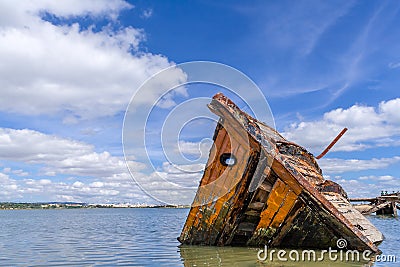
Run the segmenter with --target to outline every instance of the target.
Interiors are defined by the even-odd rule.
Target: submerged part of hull
[[[278,132],[241,111],[234,103],[221,94],[216,94],[209,106],[210,110],[221,117],[213,137],[214,143],[202,179],[179,240],[182,244],[209,245],[255,246],[268,245],[273,247],[326,249],[336,247],[338,239],[346,239],[348,249],[367,250],[379,253],[377,246],[383,239],[383,235],[359,212],[349,203],[345,192],[338,184],[324,179],[314,156],[302,147],[283,138]]]

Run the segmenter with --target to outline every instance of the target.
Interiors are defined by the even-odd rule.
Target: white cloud
[[[168,181],[175,184],[178,184],[183,187],[197,190],[198,185],[204,169],[206,164],[201,164],[179,165],[172,165],[166,162],[162,163],[162,171],[157,172],[157,174],[162,175]]]
[[[362,181],[377,182],[383,185],[393,185],[393,188],[398,189],[400,184],[400,179],[394,176],[390,175],[382,175],[380,176],[371,175],[367,176],[362,176],[358,178],[358,179]],[[389,189],[393,189],[391,188],[386,188],[386,190]]]
[[[319,160],[319,164],[325,175],[326,174],[330,174],[335,173],[333,174],[348,172],[354,172],[366,170],[383,169],[389,166],[400,162],[400,155],[392,158],[384,158],[376,159],[376,158],[368,160],[352,159],[323,158]]]
[[[76,188],[78,188],[83,187],[84,183],[80,182],[81,181],[77,181],[73,183],[72,186]]]
[[[0,159],[11,161],[16,161],[31,164],[39,164],[45,166],[40,170],[44,175],[54,176],[58,174],[65,174],[82,176],[103,177],[111,176],[115,174],[127,173],[127,168],[125,162],[122,158],[112,156],[109,152],[105,151],[100,153],[94,152],[94,146],[84,143],[51,135],[47,135],[37,131],[25,129],[19,130],[4,128],[0,128]],[[130,161],[131,166],[138,171],[143,168],[143,164],[134,161]],[[13,171],[9,168],[5,168],[5,172],[12,172],[18,175],[26,176],[28,174],[21,170]]]
[[[14,170],[8,167],[7,167],[3,169],[3,173],[11,173],[21,177],[28,176],[29,174],[29,173],[24,171],[21,169]]]
[[[73,201],[94,203],[121,202],[129,202],[133,203],[140,202],[144,200],[148,202],[152,200],[148,197],[143,195],[134,184],[127,182],[127,183],[111,181],[112,182],[103,182],[97,181],[90,183],[85,183],[78,180],[78,181],[68,183],[62,182],[57,182],[46,179],[30,179],[17,180],[12,178],[5,174],[0,173],[0,197],[2,201],[16,201],[19,199],[37,199],[51,201]]]
[[[201,142],[193,142],[181,140],[179,141],[177,146],[175,149],[176,152],[179,152],[183,154],[191,155],[199,157],[203,157],[208,156],[208,154],[210,150],[213,143],[211,139],[205,139]]]
[[[122,1],[74,1],[73,3],[65,1],[43,1],[37,2],[23,1],[16,3],[12,1],[1,1],[0,6],[0,30],[0,85],[2,89],[0,101],[0,110],[27,115],[48,114],[60,114],[65,117],[65,122],[75,122],[81,118],[88,118],[112,115],[124,110],[132,94],[152,74],[172,65],[164,56],[139,51],[139,45],[145,38],[144,31],[131,27],[126,27],[115,30],[112,23],[100,30],[94,27],[82,28],[78,22],[71,25],[55,25],[41,18],[40,12],[47,12],[58,17],[97,16],[108,14],[116,14],[130,5]],[[152,94],[157,94],[172,83],[185,80],[185,75],[177,69],[173,74],[163,80]]]
[[[33,1],[25,0],[16,1],[10,0],[3,0],[0,4],[0,26],[11,26],[9,25],[18,26],[27,26],[32,20],[39,19],[39,15],[44,12],[47,12],[59,18],[68,18],[80,16],[104,16],[116,19],[121,10],[133,8],[133,6],[125,1],[117,0],[89,0],[85,1],[75,0],[60,0],[56,1],[50,0],[37,0]]]
[[[333,148],[332,151],[354,151],[376,146],[384,146],[388,140],[391,145],[395,144],[398,139],[400,131],[400,116],[398,111],[400,110],[400,98],[380,102],[378,109],[370,106],[355,105],[347,109],[341,108],[325,113],[322,119],[314,121],[295,123],[286,128],[283,134],[287,139],[298,143],[316,153],[320,153],[335,137],[343,128],[347,127],[348,131]]]
[[[150,18],[153,14],[153,9],[149,8],[151,9],[147,9],[143,11],[141,17],[145,19],[146,19]]]
[[[150,196],[146,196],[139,188],[130,175],[123,158],[113,156],[107,151],[99,153],[94,151],[94,147],[85,143],[26,129],[20,130],[0,128],[0,161],[24,163],[27,169],[33,166],[39,167],[39,174],[30,174],[22,169],[14,170],[6,165],[0,173],[0,180],[1,200],[16,200],[22,198],[26,199],[35,196],[39,198],[54,201],[59,201],[108,202],[154,202]],[[135,178],[150,195],[165,196],[162,200],[167,200],[171,203],[181,203],[190,204],[193,198],[202,174],[200,170],[204,170],[204,164],[197,164],[181,166],[174,166],[164,163],[160,170],[143,171],[145,164],[131,160],[129,164]],[[60,175],[68,175],[71,177],[58,182]],[[16,179],[15,175],[22,178]]]
[[[396,98],[385,102],[381,102],[379,105],[379,111],[384,120],[385,121],[394,125],[399,126],[400,124],[400,98]]]
[[[400,191],[400,179],[396,177],[390,175],[376,176],[370,175],[372,176],[362,176],[357,179],[353,179],[349,180],[341,177],[335,177],[334,180],[342,185],[348,194],[349,198],[369,197],[367,198],[378,196],[380,195],[381,191],[386,191],[390,192],[395,191]]]
[[[123,202],[140,203],[145,202],[150,203],[155,201],[143,194],[131,178],[126,169],[122,170],[115,169],[115,173],[107,173],[107,171],[102,175],[100,174],[101,170],[92,177],[72,177],[58,181],[40,178],[26,177],[22,179],[13,177],[13,171],[9,168],[4,168],[0,175],[0,201],[25,201],[29,200],[38,201],[74,201],[94,203],[112,203]],[[73,169],[71,172],[75,172]]]
[[[37,131],[26,129],[19,130],[6,128],[0,128],[0,158],[3,159],[15,161],[20,161],[33,164],[59,161],[67,157],[76,157],[87,154],[93,151],[94,147],[85,143],[72,140],[66,139],[51,135],[47,135]]]
[[[400,67],[400,62],[392,62],[388,64],[388,67],[391,69],[395,69]]]
[[[14,201],[31,199],[35,199],[41,201],[72,201],[92,203],[120,203],[124,202],[137,203],[158,203],[151,196],[165,196],[161,199],[166,200],[170,203],[183,204],[189,204],[192,202],[201,174],[190,174],[188,175],[183,172],[171,175],[163,172],[146,175],[142,173],[135,173],[135,175],[141,175],[146,177],[146,183],[145,187],[149,195],[145,194],[133,181],[128,173],[120,174],[109,177],[95,177],[93,182],[83,180],[79,178],[72,178],[72,181],[52,181],[48,179],[38,179],[26,178],[21,180],[13,178],[6,174],[0,172],[0,201]],[[164,176],[168,174],[168,181],[158,181],[158,175]],[[179,182],[179,188],[172,182],[171,179]],[[193,188],[183,188],[189,186]]]
[[[55,1],[48,0],[28,1],[0,1],[0,112],[21,114],[28,116],[44,115],[59,118],[66,124],[77,123],[81,120],[114,115],[124,111],[135,90],[147,79],[164,68],[174,66],[166,57],[148,52],[140,49],[146,38],[145,31],[131,26],[125,28],[117,19],[122,10],[133,8],[131,4],[121,0]],[[35,197],[52,200],[72,200],[100,202],[109,202],[133,199],[147,201],[152,199],[142,193],[130,176],[123,158],[114,156],[108,151],[97,151],[93,145],[82,142],[27,129],[18,130],[14,129],[0,128],[0,160],[5,160],[0,179],[4,180],[3,195],[8,194],[10,199]],[[153,105],[152,99],[158,99],[165,90],[178,83],[186,81],[186,75],[179,69],[172,67],[168,72],[149,85],[137,101],[142,105]],[[151,183],[155,174],[150,171],[144,172],[145,165],[132,159],[128,163],[135,174],[145,177]],[[174,90],[174,95],[187,96],[186,88]],[[168,183],[158,183],[158,190],[168,190]],[[152,10],[148,9],[142,15],[148,17],[152,16]],[[174,106],[174,101],[168,101],[164,107]],[[6,164],[10,162],[18,166],[15,170]],[[95,24],[100,21],[105,26],[100,28]],[[172,94],[166,96],[165,100],[172,100]]]
[[[5,174],[0,172],[0,196],[2,199],[6,199],[10,197],[14,197],[15,196],[14,192],[18,189],[18,186],[16,180],[10,178],[9,175]]]

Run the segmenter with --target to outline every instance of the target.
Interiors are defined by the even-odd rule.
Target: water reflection
[[[180,233],[189,209],[83,209],[81,210],[0,210],[0,267],[19,266],[159,266],[291,266],[363,266],[363,262],[332,262],[327,260],[323,262],[261,262],[257,260],[258,249],[254,248],[228,247],[209,247],[187,246],[178,247],[179,243],[176,238]],[[385,262],[377,263],[373,266],[399,266],[400,256],[399,252],[400,236],[397,231],[400,227],[400,218],[384,216],[371,216],[367,217],[382,231],[386,238],[379,247],[385,255],[396,255],[397,262]]]
[[[258,248],[228,247],[191,246],[180,246],[179,249],[180,255],[185,267],[194,266],[235,266],[239,267],[250,266],[308,266],[322,266],[324,265],[332,267],[339,266],[372,266],[373,262],[363,261],[342,261],[338,260],[334,261],[330,260],[326,253],[323,261],[317,261],[321,255],[321,251],[316,251],[315,261],[291,261],[288,256],[291,251],[289,250],[285,250],[288,261],[279,261],[275,254],[272,261],[269,260],[263,261],[258,260],[257,254],[259,250]],[[292,255],[296,254],[301,255],[303,251],[297,249]]]
[[[395,262],[384,262],[376,263],[376,266],[399,266],[400,256],[399,250],[400,238],[399,230],[400,228],[400,217],[387,216],[383,215],[373,215],[366,217],[385,235],[385,240],[379,245],[379,249],[381,250],[383,255],[391,255],[395,256]]]
[[[184,266],[331,266],[378,266],[398,266],[400,258],[399,250],[400,238],[398,231],[400,228],[400,217],[386,216],[368,216],[368,219],[384,234],[385,239],[379,247],[383,254],[381,255],[395,255],[395,262],[380,262],[354,261],[350,262],[342,261],[330,261],[329,257],[325,257],[325,261],[314,262],[310,261],[296,262],[290,261],[284,262],[276,260],[272,262],[268,261],[262,262],[257,259],[258,248],[226,247],[214,247],[192,246],[179,246],[180,256]],[[300,256],[302,251],[298,250]]]

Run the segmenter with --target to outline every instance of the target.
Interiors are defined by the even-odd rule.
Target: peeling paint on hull
[[[273,129],[243,112],[230,100],[222,94],[216,94],[209,106],[210,110],[220,117],[213,139],[214,143],[196,195],[179,239],[182,244],[202,245],[261,246],[268,245],[273,247],[326,249],[330,247],[335,248],[337,240],[343,238],[347,240],[347,249],[369,250],[375,253],[380,253],[377,246],[383,239],[383,235],[363,216],[349,204],[346,193],[337,183],[325,180],[314,156],[299,145],[289,142]],[[229,157],[235,164],[229,165],[224,161]]]

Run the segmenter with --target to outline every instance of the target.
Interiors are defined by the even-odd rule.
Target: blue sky
[[[131,97],[146,79],[165,68],[189,61],[200,60],[219,62],[241,70],[258,85],[270,105],[277,129],[287,137],[318,155],[344,126],[350,129],[329,154],[319,161],[325,177],[339,182],[354,197],[376,195],[382,190],[400,190],[400,92],[400,4],[396,1],[253,1],[249,4],[243,1],[189,1],[185,3],[176,1],[44,1],[0,1],[0,201],[60,201],[153,203],[153,199],[133,182],[126,168],[121,143],[124,114]],[[223,89],[212,86],[191,85],[177,90],[155,109],[148,124],[149,150],[156,157],[154,171],[147,171],[142,155],[132,153],[129,163],[136,176],[144,179],[156,191],[169,196],[173,203],[190,203],[201,173],[187,174],[186,170],[199,170],[206,159],[215,123],[203,119],[182,130],[182,135],[176,144],[190,160],[201,159],[174,170],[162,157],[157,137],[166,115],[181,103],[196,97],[208,97]],[[175,73],[163,81],[163,87],[185,79],[185,74],[177,69]],[[176,192],[169,187],[170,182],[193,188]],[[169,181],[161,182],[154,180],[156,176],[168,177]],[[207,108],[198,106],[199,113],[208,112]],[[158,90],[148,94],[158,96]]]

